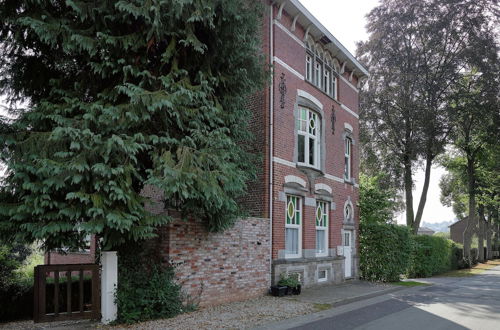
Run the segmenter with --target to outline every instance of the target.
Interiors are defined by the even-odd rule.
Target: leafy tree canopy
[[[376,169],[386,171],[390,176],[394,186],[404,187],[405,192],[407,225],[416,233],[419,227],[425,205],[431,169],[435,157],[444,152],[454,126],[449,110],[453,104],[456,86],[463,77],[463,72],[475,67],[481,74],[493,77],[498,59],[498,36],[495,27],[498,22],[498,1],[484,0],[384,0],[366,16],[368,20],[367,28],[370,35],[369,40],[359,45],[358,52],[371,74],[367,91],[362,95],[360,116],[361,126],[362,156],[367,160],[362,163],[369,167],[374,163]],[[417,210],[413,211],[413,175],[415,168],[420,166],[425,161],[425,179]]]
[[[395,212],[398,211],[400,204],[398,203],[397,192],[396,190],[383,184],[386,176],[380,174],[376,176],[368,176],[362,173],[360,176],[360,197],[359,201],[360,213],[360,223],[395,223]]]
[[[260,43],[261,10],[258,2],[242,0],[137,0],[110,1],[69,0],[1,0],[0,5],[0,50],[0,92],[6,94],[10,103],[23,102],[24,107],[10,110],[16,119],[2,118],[0,122],[1,161],[8,167],[0,188],[0,232],[4,237],[26,241],[43,240],[46,248],[80,245],[88,233],[99,234],[107,249],[132,239],[136,241],[154,236],[154,227],[168,223],[170,217],[164,213],[152,212],[141,192],[148,186],[159,192],[169,208],[176,208],[184,214],[204,218],[210,230],[220,230],[228,227],[242,213],[235,199],[245,191],[246,183],[253,175],[249,154],[241,142],[249,138],[247,124],[249,113],[245,106],[247,96],[262,87],[264,74]]]

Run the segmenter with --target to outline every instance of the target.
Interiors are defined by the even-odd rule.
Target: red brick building
[[[272,220],[272,279],[275,283],[283,272],[300,272],[304,286],[325,282],[341,282],[348,278],[356,277],[358,272],[358,225],[359,213],[357,202],[359,193],[358,178],[359,160],[358,143],[359,129],[358,104],[359,86],[368,73],[344,47],[297,1],[276,1],[270,11],[269,24],[269,55],[274,66],[273,86],[269,92],[270,104],[264,111],[266,116],[270,116],[268,127],[272,138],[265,151],[271,161],[269,166],[270,188],[268,215]]]
[[[277,282],[281,273],[299,273],[304,287],[324,283],[338,283],[358,276],[358,231],[359,217],[358,202],[359,142],[358,103],[359,87],[368,74],[356,59],[296,0],[279,0],[271,2],[265,0],[266,14],[263,22],[262,49],[274,71],[272,84],[249,100],[253,115],[251,127],[256,137],[252,148],[262,156],[257,180],[249,185],[249,193],[243,201],[252,217],[238,221],[235,227],[223,233],[207,233],[199,221],[177,221],[161,229],[157,243],[161,257],[176,266],[177,275],[187,293],[204,305],[214,304],[252,297],[266,293],[270,285]],[[149,188],[143,193],[154,200],[159,195]],[[157,212],[163,212],[160,204]]]

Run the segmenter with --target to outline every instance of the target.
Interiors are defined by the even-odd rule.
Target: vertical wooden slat
[[[57,316],[58,316],[59,312],[59,271],[57,268],[54,273],[54,315]]]
[[[39,311],[40,301],[39,291],[40,273],[40,268],[41,267],[37,266],[34,269],[34,303],[33,318],[35,323],[41,322],[40,321]]]
[[[71,293],[72,285],[71,270],[68,270],[66,274],[67,281],[66,285],[67,289],[67,312],[70,316],[72,312],[72,304],[71,300],[72,296]]]
[[[83,313],[84,311],[84,274],[83,269],[80,269],[79,274],[79,309],[80,313]]]
[[[42,321],[46,313],[46,272],[45,268],[41,267],[40,266],[39,273],[39,304],[40,302],[39,311],[39,320]]]

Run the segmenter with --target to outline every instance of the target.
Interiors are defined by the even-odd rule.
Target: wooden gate
[[[67,264],[65,265],[40,265],[35,267],[34,278],[34,322],[46,322],[73,319],[100,319],[100,285],[99,266],[95,264]]]

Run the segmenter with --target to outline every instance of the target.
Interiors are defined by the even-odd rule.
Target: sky
[[[375,7],[379,4],[379,0],[299,0],[354,56],[356,52],[356,42],[368,39],[368,35],[365,29],[366,21],[365,16]],[[431,171],[431,179],[423,215],[422,220],[428,223],[433,223],[454,220],[455,216],[451,208],[446,207],[441,204],[439,199],[440,195],[439,180],[442,175],[446,173],[445,169],[441,167],[434,167]],[[423,170],[419,170],[414,174],[415,188],[413,193],[414,201],[414,209],[416,213],[421,192],[423,188],[424,174]],[[398,223],[404,224],[406,222],[405,213],[398,215]]]
[[[368,36],[365,30],[366,20],[365,15],[379,3],[379,0],[299,0],[354,56],[356,48],[356,42],[367,39]],[[440,177],[446,172],[443,168],[435,167],[431,172],[431,179],[427,201],[422,220],[431,223],[453,220],[455,217],[451,209],[443,206],[439,200],[440,190],[438,185]],[[424,176],[423,171],[418,171],[414,176],[415,183],[414,198],[414,209],[416,210],[422,189]],[[405,213],[398,216],[398,223],[405,223]],[[0,107],[0,116],[3,110]],[[3,173],[0,167],[0,175]]]

